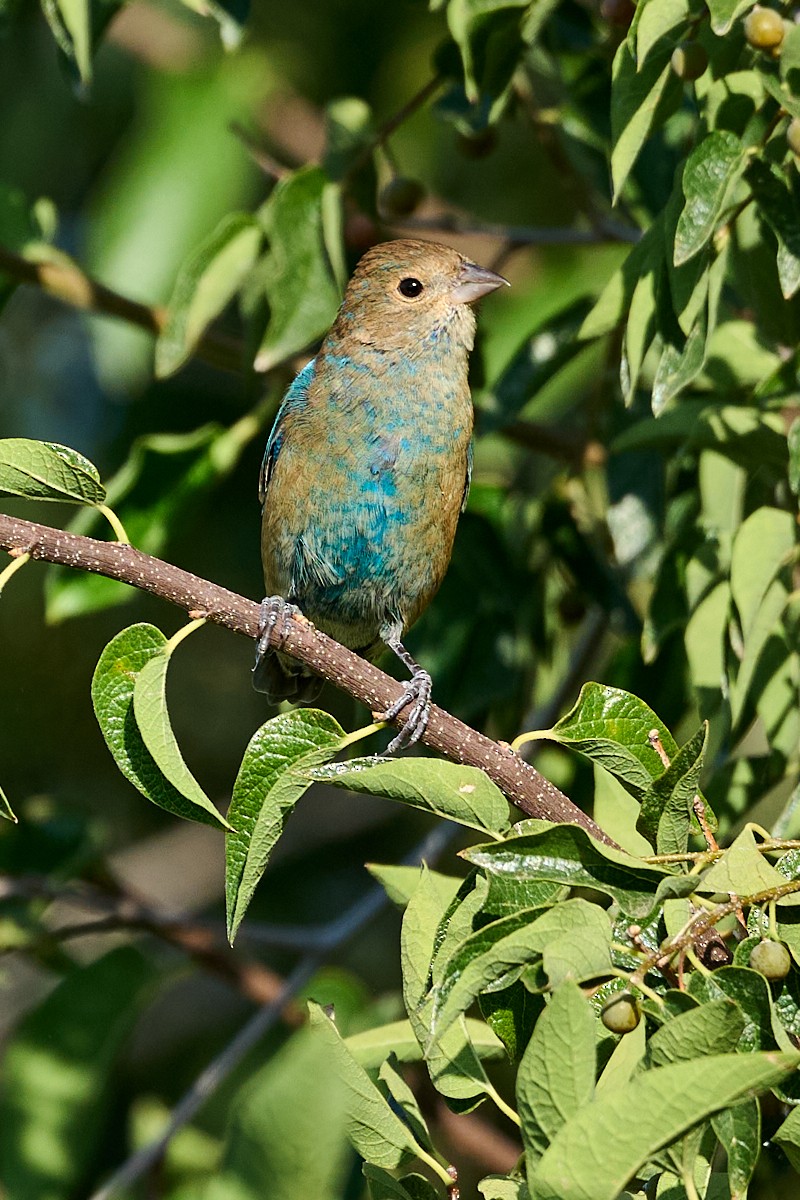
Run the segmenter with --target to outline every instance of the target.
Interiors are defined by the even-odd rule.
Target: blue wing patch
[[[308,390],[314,374],[316,359],[312,359],[297,375],[289,387],[282,401],[267,442],[259,477],[259,499],[263,507],[268,487],[283,442],[283,433],[282,424],[287,414],[294,410],[303,408],[307,402]]]

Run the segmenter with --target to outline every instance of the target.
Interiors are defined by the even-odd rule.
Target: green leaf
[[[147,991],[156,976],[137,950],[126,947],[114,950],[86,966],[74,967],[62,982],[22,1020],[11,1037],[4,1056],[2,1097],[0,1101],[0,1157],[3,1163],[3,1183],[15,1200],[68,1200],[81,1192],[86,1172],[113,1133],[119,1058]]]
[[[728,33],[736,20],[754,6],[756,0],[706,0],[711,18],[711,26],[715,35],[722,36]]]
[[[650,1070],[612,1093],[600,1095],[563,1126],[539,1164],[532,1180],[536,1200],[615,1200],[627,1182],[652,1156],[704,1119],[750,1094],[768,1089],[798,1068],[799,1054],[762,1053],[749,1055],[718,1055]]]
[[[782,1148],[794,1170],[800,1173],[800,1107],[795,1107],[773,1135],[771,1140],[776,1143]]]
[[[536,911],[504,918],[483,927],[466,939],[446,963],[440,982],[433,990],[432,1034],[441,1036],[481,993],[507,977],[512,968],[544,959],[544,968],[554,986],[568,977],[578,981],[601,974],[609,969],[611,928],[608,915],[597,906],[580,899],[571,899],[537,916]]]
[[[690,155],[684,169],[682,184],[685,202],[677,227],[674,246],[674,262],[677,267],[686,262],[708,244],[716,229],[730,185],[742,172],[746,164],[745,149],[741,141],[732,132],[716,130],[705,137]]]
[[[596,1019],[591,1005],[580,989],[573,982],[565,982],[555,990],[544,1012],[538,1021],[519,1065],[516,1084],[517,1107],[521,1119],[529,1185],[538,1161],[562,1126],[592,1099],[594,1093],[596,1064]]]
[[[44,0],[43,9],[54,37],[59,47],[69,60],[74,63],[82,83],[88,83],[91,78],[91,17],[90,0]]]
[[[161,558],[169,544],[202,514],[203,498],[234,469],[244,449],[260,430],[260,420],[249,413],[226,429],[212,423],[185,434],[152,434],[136,440],[125,463],[108,483],[108,502],[118,514],[133,544],[141,551]],[[49,570],[46,593],[48,622],[55,622],[134,600],[139,592],[120,582],[97,575],[55,567]],[[96,528],[101,519],[95,511],[81,510],[70,525],[72,532],[97,536]]]
[[[260,214],[270,243],[270,249],[262,264],[263,282],[270,308],[269,323],[256,358],[256,370],[264,371],[308,346],[328,330],[339,306],[340,296],[325,245],[322,208],[324,192],[329,185],[324,172],[316,166],[306,166],[278,183]]]
[[[665,752],[670,759],[677,753],[678,747],[664,724],[644,702],[629,692],[595,683],[587,683],[583,687],[575,706],[552,729],[538,735],[571,747],[598,764],[622,781],[634,795],[647,791],[652,781],[662,775],[663,765],[648,736],[651,730],[657,730]]]
[[[786,882],[785,877],[770,864],[764,855],[758,852],[752,828],[746,827],[718,860],[705,872],[698,884],[698,891],[706,893],[731,893],[741,896],[755,895],[762,891],[781,886]],[[784,898],[800,904],[800,895]]]
[[[408,1126],[396,1114],[364,1070],[354,1059],[332,1021],[317,1004],[309,1002],[309,1017],[311,1026],[324,1041],[327,1052],[346,1091],[346,1124],[347,1134],[355,1150],[373,1165],[393,1170],[419,1153],[421,1149]]]
[[[667,1020],[647,1041],[647,1062],[649,1067],[660,1067],[677,1062],[704,1058],[708,1056],[734,1052],[745,1026],[745,1019],[737,1004],[728,998],[722,998],[704,1004]]]
[[[256,888],[268,864],[269,857],[295,805],[310,786],[309,767],[333,756],[341,747],[345,733],[334,718],[318,709],[296,709],[268,720],[253,736],[246,750],[234,786],[227,818],[232,828],[226,837],[226,905],[228,938],[232,944]]]
[[[510,827],[508,802],[494,783],[478,768],[428,758],[382,759],[368,757],[311,769],[308,773],[311,779],[358,793],[386,797],[452,820],[479,831],[500,835]]]
[[[691,974],[688,993],[703,1004],[726,997],[736,1002],[745,1017],[745,1025],[737,1045],[737,1053],[744,1054],[775,1047],[788,1051],[793,1049],[791,1041],[783,1030],[774,1013],[769,984],[759,972],[748,968],[736,966],[725,966],[706,976],[697,971]]]
[[[754,1173],[761,1149],[761,1109],[756,1099],[747,1099],[738,1104],[720,1111],[712,1116],[712,1127],[727,1156],[727,1171],[731,1200],[746,1200],[748,1188]],[[774,1134],[772,1141],[778,1140]]]
[[[95,670],[92,683],[92,697],[95,713],[106,743],[123,775],[150,801],[174,815],[219,827],[226,824],[220,814],[189,800],[161,771],[144,742],[135,719],[134,708],[134,688],[138,675],[147,664],[163,657],[166,639],[160,630],[149,624],[136,624],[120,632],[105,648]]]
[[[440,1194],[423,1176],[417,1174],[407,1175],[398,1180],[381,1168],[365,1162],[362,1166],[362,1172],[368,1184],[370,1200],[439,1200]]]
[[[516,61],[515,51],[522,48],[520,27],[523,14],[512,11],[527,8],[529,0],[449,0],[447,7],[447,18],[449,30],[460,51],[464,68],[465,90],[470,103],[476,105],[481,96],[481,84],[486,88],[490,81],[480,77],[491,72],[491,57],[506,59],[510,52],[510,60],[505,71],[501,69],[497,89],[502,88],[502,80]],[[493,48],[490,41],[494,37],[496,43]],[[507,40],[511,43],[507,48],[503,45]]]
[[[295,1200],[301,1194],[319,1200],[334,1200],[342,1194],[351,1161],[345,1129],[347,1090],[327,1046],[311,1029],[299,1029],[283,1047],[244,1084],[234,1100],[222,1161],[214,1180],[221,1199],[237,1186],[248,1200],[260,1200],[264,1195],[264,1180],[269,1180],[269,1200]],[[307,1153],[310,1145],[314,1145],[314,1154]]]
[[[749,164],[745,176],[753,192],[759,212],[778,240],[777,263],[780,286],[785,299],[790,299],[800,287],[800,218],[795,197],[785,176],[777,165],[755,157]]]
[[[377,1070],[390,1054],[394,1054],[400,1062],[417,1062],[422,1060],[423,1052],[410,1021],[400,1020],[350,1036],[346,1040],[347,1047],[357,1062],[367,1070]],[[507,1058],[503,1044],[488,1025],[482,1020],[467,1018],[466,1029],[469,1040],[477,1056],[481,1059],[498,1060]]]
[[[634,292],[640,279],[660,266],[664,258],[663,239],[663,213],[658,216],[631,249],[624,261],[605,286],[594,306],[587,315],[578,332],[579,339],[595,338],[610,332],[622,323],[628,316]]]
[[[432,1001],[428,996],[431,963],[434,956],[438,931],[449,904],[441,895],[431,872],[423,865],[417,888],[408,902],[401,929],[401,954],[404,1002],[415,1035],[421,1047],[425,1047],[425,1058],[431,1080],[438,1091],[462,1109],[473,1107],[482,1100],[490,1087],[477,1053],[471,1043],[467,1023],[459,1020],[442,1036],[431,1041]]]
[[[664,346],[653,381],[651,405],[654,416],[659,416],[668,402],[676,396],[694,380],[700,372],[705,361],[708,331],[705,312],[694,326],[683,344],[679,346],[668,341]]]
[[[106,492],[100,481],[99,473],[92,463],[70,448],[56,444],[21,438],[0,439],[0,494],[43,500],[95,505],[105,503]]]
[[[411,866],[367,863],[366,868],[385,890],[390,900],[399,907],[405,908],[420,881],[420,869],[418,865]],[[463,879],[447,875],[428,869],[431,881],[436,885],[443,909],[449,905],[463,883]]]
[[[430,1152],[433,1150],[430,1134],[428,1127],[413,1091],[403,1077],[399,1069],[399,1062],[395,1054],[391,1053],[382,1064],[379,1071],[379,1079],[394,1110],[400,1109],[406,1122],[411,1129],[417,1143]]]
[[[674,46],[681,37],[692,15],[692,0],[646,0],[637,11],[635,28],[630,29],[635,38],[636,60],[640,71],[650,52],[657,47],[662,38],[669,39],[670,47]]]
[[[480,1193],[484,1200],[529,1200],[529,1191],[524,1181],[512,1179],[506,1176],[492,1175],[484,1178],[477,1186]]]
[[[502,842],[475,846],[461,852],[464,858],[488,873],[523,879],[542,879],[577,887],[591,887],[613,897],[628,916],[642,921],[652,912],[659,899],[668,895],[685,894],[684,889],[695,886],[686,876],[673,875],[612,847],[597,842],[581,827],[565,824],[511,837]]]
[[[680,101],[682,91],[680,82],[670,66],[670,48],[652,54],[640,71],[628,41],[623,41],[616,52],[612,69],[611,121],[612,131],[611,168],[615,201],[619,196],[647,139],[655,127],[663,122]]]
[[[758,508],[745,519],[736,533],[732,547],[730,577],[732,595],[737,608],[745,641],[749,638],[770,585],[778,573],[789,565],[796,548],[796,524],[790,512],[764,505]]]
[[[255,263],[263,240],[263,228],[252,215],[244,213],[233,213],[224,218],[214,231],[190,256],[179,271],[168,307],[167,320],[156,341],[155,354],[155,369],[157,377],[163,378],[177,371],[189,358],[210,322],[220,314],[237,292]]]
[[[223,828],[231,828],[220,814],[190,771],[181,753],[170,720],[166,697],[166,679],[172,651],[167,642],[164,647],[145,662],[135,676],[133,694],[133,713],[144,745],[167,782],[191,804],[195,819],[199,819],[198,810],[206,812]]]
[[[704,723],[693,737],[677,753],[663,773],[642,795],[640,817],[637,827],[652,841],[658,854],[684,854],[687,850],[695,797],[699,794],[699,780],[703,765],[708,737],[708,724]]]
[[[0,816],[14,823],[18,823],[18,819],[14,813],[3,789],[0,786]]]

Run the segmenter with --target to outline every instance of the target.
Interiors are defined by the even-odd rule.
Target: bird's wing
[[[283,442],[283,426],[285,419],[290,412],[302,408],[306,405],[309,386],[313,377],[316,360],[312,359],[297,375],[288,389],[281,404],[267,442],[259,477],[259,500],[263,507],[268,486]]]
[[[462,513],[466,510],[471,483],[473,467],[473,447],[471,441],[468,447],[467,466],[460,512]]]

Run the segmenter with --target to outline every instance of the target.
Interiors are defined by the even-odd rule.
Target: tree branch
[[[99,541],[0,513],[0,549],[116,579],[157,596],[247,637],[257,637],[260,607],[256,603],[125,544]],[[610,838],[564,794],[504,744],[492,741],[434,705],[423,742],[452,760],[482,768],[514,805],[527,815],[554,821],[578,823],[595,837],[607,843]],[[276,630],[271,643],[377,713],[384,712],[401,693],[401,684],[301,619],[292,619]],[[402,711],[395,723],[402,724]]]
[[[18,281],[36,286],[51,296],[78,309],[91,311],[124,320],[156,336],[163,330],[167,319],[167,308],[159,305],[151,306],[134,301],[108,288],[87,275],[65,255],[59,255],[48,260],[36,261],[19,256],[0,245],[0,271]],[[211,365],[228,371],[241,372],[243,364],[244,347],[240,342],[213,330],[205,330],[194,352]]]

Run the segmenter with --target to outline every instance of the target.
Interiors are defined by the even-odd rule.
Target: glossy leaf
[[[735,1050],[746,1023],[744,1016],[736,1003],[730,999],[725,998],[709,1002],[678,1015],[667,1021],[647,1040],[647,1062],[650,1067],[660,1067],[677,1062],[703,1058],[710,1055],[730,1053]]]
[[[394,1169],[416,1155],[420,1148],[406,1123],[398,1117],[361,1066],[354,1059],[332,1021],[319,1006],[313,1003],[308,1004],[311,1028],[322,1038],[327,1052],[346,1093],[346,1127],[348,1136],[355,1150],[369,1162],[387,1169]]]
[[[701,250],[713,236],[722,211],[723,203],[731,184],[744,169],[746,164],[745,149],[735,134],[718,130],[706,136],[688,158],[684,171],[682,184],[685,200],[685,204],[677,225],[674,248],[674,261],[677,266],[686,262]]]
[[[618,778],[635,794],[645,791],[663,771],[663,763],[647,737],[652,729],[657,731],[664,750],[671,759],[679,749],[667,728],[647,705],[637,697],[622,690],[595,683],[588,683],[583,686],[575,707],[542,736],[573,748],[600,765]]]
[[[566,901],[538,916],[535,911],[501,919],[482,928],[465,940],[447,962],[440,982],[434,989],[434,1005],[431,1023],[432,1034],[441,1036],[481,993],[507,977],[510,969],[544,959],[544,968],[554,986],[565,979],[583,980],[603,973],[610,965],[609,948],[611,932],[608,916],[598,907],[579,899]]]
[[[344,731],[330,715],[317,709],[296,709],[268,720],[253,736],[246,750],[234,785],[228,815],[231,830],[226,837],[226,901],[228,937],[232,943],[256,888],[268,864],[269,857],[294,807],[310,785],[309,768],[333,756],[341,747]]]
[[[222,311],[234,296],[255,263],[264,235],[260,224],[249,214],[235,213],[226,217],[208,238],[191,255],[179,272],[168,307],[167,320],[156,341],[155,364],[157,377],[165,377],[177,371],[189,358],[206,328]]]
[[[126,462],[108,483],[108,501],[122,521],[133,544],[143,552],[159,557],[190,521],[195,523],[208,492],[231,473],[247,445],[259,431],[260,420],[249,414],[225,429],[213,423],[187,433],[147,435],[135,441]],[[137,592],[121,582],[98,575],[54,567],[49,570],[46,595],[48,621],[55,622],[134,600]],[[97,536],[101,519],[96,512],[81,510],[69,527],[73,532]]]
[[[670,764],[642,795],[638,828],[652,841],[658,854],[684,854],[687,849],[695,797],[699,794],[699,784],[708,738],[708,726],[706,722],[698,731],[677,753]]]
[[[618,198],[645,143],[655,127],[663,121],[680,101],[680,83],[670,67],[669,59],[670,49],[652,54],[639,72],[631,47],[623,40],[615,55],[612,72],[612,89],[611,110],[612,142],[611,167],[614,195]]]
[[[723,855],[705,871],[697,890],[705,892],[733,893],[740,896],[755,895],[762,891],[781,886],[786,879],[756,848],[755,838],[751,829],[746,826]],[[800,894],[796,897],[785,897],[786,901],[800,903]]]
[[[160,630],[149,624],[138,624],[121,631],[105,648],[96,667],[92,683],[92,697],[95,713],[106,743],[123,775],[150,801],[174,815],[219,827],[225,825],[223,818],[214,810],[210,810],[191,801],[166,777],[147,748],[137,725],[134,710],[134,686],[139,673],[150,663],[163,658],[166,639]]]
[[[711,26],[715,34],[722,37],[729,32],[734,22],[754,5],[755,0],[707,0],[709,10],[711,18]]]
[[[727,1170],[731,1200],[746,1200],[748,1188],[753,1176],[761,1147],[761,1109],[756,1099],[746,1099],[738,1104],[720,1111],[712,1117],[712,1127],[727,1156]],[[772,1140],[778,1140],[779,1130]]]
[[[377,1070],[391,1053],[401,1062],[420,1062],[423,1057],[423,1051],[415,1035],[410,1020],[401,1020],[348,1036],[345,1040],[348,1048],[358,1063],[368,1070]],[[468,1018],[466,1022],[466,1033],[476,1054],[480,1059],[497,1060],[505,1058],[505,1051],[502,1043],[483,1020]]]
[[[462,852],[463,857],[486,872],[512,878],[542,880],[579,887],[590,887],[612,896],[628,916],[643,920],[653,911],[659,899],[668,895],[688,894],[696,882],[685,876],[673,875],[660,868],[645,864],[639,859],[593,840],[586,831],[577,826],[559,825],[522,833],[500,842],[476,846]]]
[[[256,369],[264,371],[308,346],[329,329],[340,302],[340,296],[326,248],[323,224],[323,196],[329,184],[321,168],[307,165],[278,183],[262,211],[261,217],[271,246],[260,269],[270,309],[269,323],[256,358]]]
[[[518,1068],[516,1087],[517,1108],[521,1119],[529,1183],[538,1162],[561,1127],[593,1098],[596,1064],[596,1019],[589,1001],[573,982],[565,982],[555,990],[545,1010],[536,1025]]]
[[[32,499],[92,505],[105,503],[106,493],[95,466],[76,451],[64,446],[22,438],[0,439],[0,494],[18,496]]]
[[[196,820],[199,812],[208,813],[222,828],[229,828],[228,824],[215,807],[192,774],[184,760],[170,721],[166,697],[166,685],[170,656],[167,643],[165,647],[146,661],[136,673],[133,690],[133,712],[138,729],[145,747],[167,782],[189,802]]]
[[[533,1177],[533,1190],[538,1200],[615,1200],[626,1183],[658,1150],[670,1144],[703,1119],[754,1092],[766,1090],[797,1069],[800,1055],[777,1052],[747,1055],[726,1054],[667,1066],[647,1072],[615,1092],[602,1095],[566,1123],[539,1163]]]
[[[386,797],[435,814],[479,831],[500,834],[510,827],[508,802],[494,783],[478,768],[423,757],[400,759],[386,759],[364,758],[310,769],[310,779],[356,792]]]

